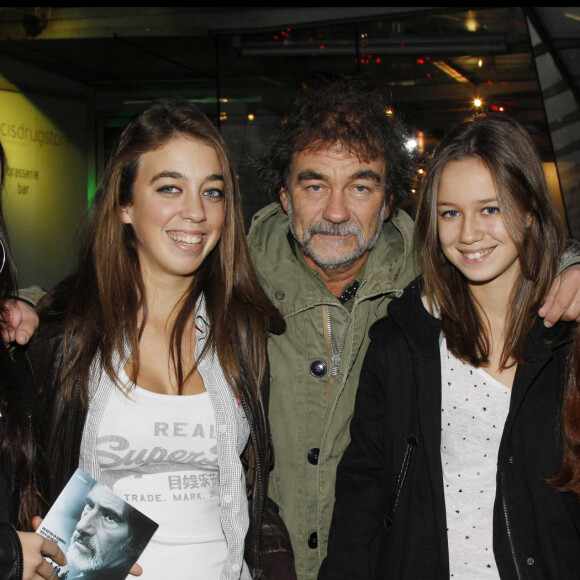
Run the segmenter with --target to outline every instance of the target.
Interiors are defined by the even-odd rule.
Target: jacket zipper
[[[342,357],[346,340],[347,333],[352,320],[352,313],[357,304],[358,294],[365,284],[367,280],[363,280],[355,294],[352,308],[348,314],[347,321],[342,333],[338,351],[335,353],[332,338],[332,333],[330,313],[330,310],[327,306],[326,311],[327,328],[329,340],[329,345],[331,357],[331,365],[330,376],[335,376],[338,372],[338,370]]]
[[[398,503],[403,486],[406,479],[412,455],[414,448],[418,446],[418,441],[416,435],[411,435],[406,439],[407,444],[400,471],[397,479],[396,486],[391,499],[391,505],[383,522],[385,528],[389,528],[393,522],[394,516]]]
[[[507,533],[510,548],[515,568],[516,574],[518,579],[522,578],[519,566],[517,560],[516,556],[515,547],[513,543],[513,539],[512,535],[511,528],[509,521],[507,507],[507,500],[505,491],[505,487],[504,474],[502,470],[501,474],[502,488],[502,503]]]

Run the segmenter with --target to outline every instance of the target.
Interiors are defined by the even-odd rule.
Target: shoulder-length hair
[[[35,449],[30,425],[29,412],[22,377],[16,368],[3,341],[0,341],[0,411],[4,425],[4,429],[0,452],[4,466],[10,465],[10,472],[5,474],[11,478],[15,488],[14,492],[18,495],[18,523],[22,529],[29,529],[32,517],[38,513],[35,493],[34,476]],[[2,246],[0,250],[0,292],[1,302],[17,293],[16,270],[11,256],[10,247],[1,202],[0,203],[0,241]],[[3,190],[6,172],[7,160],[4,148],[0,143],[0,199]],[[5,310],[3,304],[0,308],[0,329],[6,325]]]
[[[507,368],[512,362],[525,363],[523,351],[526,336],[555,275],[558,258],[564,247],[565,237],[563,225],[551,202],[540,158],[529,135],[520,124],[506,116],[490,115],[471,118],[462,122],[445,136],[429,163],[417,214],[416,225],[417,248],[424,276],[426,297],[431,305],[437,305],[441,313],[443,328],[450,352],[477,367],[489,361],[490,345],[481,313],[471,294],[466,278],[445,258],[438,239],[437,218],[437,196],[442,174],[448,162],[474,159],[481,161],[490,172],[494,182],[502,219],[518,250],[520,273],[509,298],[504,348],[500,358],[500,369]]]
[[[256,280],[246,241],[236,174],[225,144],[216,128],[201,111],[185,100],[155,102],[131,120],[122,132],[112,153],[96,196],[82,244],[76,274],[56,289],[51,308],[64,314],[64,360],[61,376],[63,392],[70,398],[79,386],[81,399],[86,404],[88,379],[91,365],[96,358],[102,369],[115,381],[114,354],[124,352],[126,342],[138,368],[140,335],[146,323],[147,299],[137,251],[137,242],[132,225],[121,223],[121,210],[133,201],[133,188],[142,154],[162,147],[173,138],[187,138],[200,141],[214,149],[222,166],[225,198],[225,218],[220,240],[198,269],[186,294],[177,306],[176,320],[171,331],[171,358],[177,373],[179,393],[192,369],[184,369],[181,356],[182,335],[199,298],[204,293],[210,328],[206,349],[215,349],[226,376],[235,392],[243,392],[250,386],[257,389],[265,371],[267,331],[272,320],[280,318],[278,312],[267,298]],[[139,330],[138,313],[141,309],[144,316]]]

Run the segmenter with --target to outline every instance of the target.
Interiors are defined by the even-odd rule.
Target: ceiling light
[[[471,82],[463,75],[458,71],[443,61],[434,61],[433,64],[454,80],[461,83],[471,84]]]

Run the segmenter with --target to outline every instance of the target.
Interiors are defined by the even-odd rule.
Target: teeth
[[[188,244],[193,245],[201,244],[202,236],[200,235],[174,234],[168,233],[169,237],[174,240],[180,243]]]
[[[481,252],[469,253],[464,252],[464,254],[468,259],[472,260],[479,259],[484,256],[490,253],[491,249],[486,250]]]

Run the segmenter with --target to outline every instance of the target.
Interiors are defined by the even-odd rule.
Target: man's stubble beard
[[[84,538],[75,531],[71,539],[71,543],[67,553],[67,560],[69,565],[82,572],[90,572],[99,570],[103,568],[103,559],[102,555],[90,537]],[[77,538],[80,538],[80,543],[88,547],[92,554],[93,555],[87,555],[80,551],[75,542],[75,534],[77,534]]]
[[[349,266],[361,257],[366,251],[370,251],[376,244],[380,236],[385,219],[387,208],[386,199],[382,205],[378,217],[374,234],[370,239],[366,239],[362,230],[359,225],[348,222],[336,224],[325,221],[319,222],[310,226],[307,231],[303,233],[302,238],[298,237],[294,229],[292,204],[290,193],[287,197],[287,209],[290,231],[304,253],[308,256],[323,270],[333,270]],[[326,257],[318,255],[311,244],[312,239],[315,234],[340,235],[353,235],[357,243],[357,247],[347,256]]]

